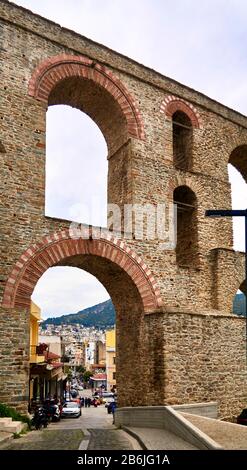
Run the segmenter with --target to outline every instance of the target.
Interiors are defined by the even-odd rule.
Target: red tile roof
[[[100,374],[95,374],[95,375],[91,377],[91,379],[96,380],[105,380],[107,379],[107,375],[103,373],[98,373]]]
[[[44,354],[43,352],[46,361],[49,360],[55,359],[59,359],[60,357],[60,356],[54,353],[46,351],[44,351]]]

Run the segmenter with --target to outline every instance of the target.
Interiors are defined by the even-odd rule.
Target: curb
[[[5,445],[7,441],[11,441],[14,440],[13,435],[12,433],[8,433],[11,435],[4,437],[4,438],[0,440],[0,448],[1,450],[3,444],[3,446]]]
[[[125,426],[121,426],[121,428],[119,428],[126,432],[131,436],[136,439],[136,440],[140,445],[143,450],[148,450],[145,444],[142,440],[138,434],[131,430],[127,427]]]

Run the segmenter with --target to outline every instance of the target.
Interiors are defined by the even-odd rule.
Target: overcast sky
[[[247,37],[247,2],[242,0],[147,0],[19,0],[14,2],[77,32],[126,55],[217,100],[247,115],[247,57],[246,53]],[[47,169],[46,192],[46,215],[104,225],[107,165],[106,156],[106,144],[100,131],[90,119],[79,111],[66,107],[55,106],[47,111]],[[103,286],[90,275],[74,268],[57,267],[47,271],[38,282],[32,297],[42,308],[43,318],[73,312],[107,299],[108,295]],[[247,188],[236,171],[232,170],[229,175],[233,186],[233,208],[246,208]],[[244,250],[243,234],[244,226],[238,219],[234,226],[235,249]],[[92,219],[87,211],[87,207],[99,207]]]

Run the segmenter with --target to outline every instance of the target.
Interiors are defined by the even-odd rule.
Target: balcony
[[[39,346],[35,345],[30,345],[30,363],[41,363],[45,361],[45,358],[42,351],[41,350]]]

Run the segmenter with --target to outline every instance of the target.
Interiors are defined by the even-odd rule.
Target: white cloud
[[[106,143],[102,134],[98,127],[87,115],[76,109],[66,106],[51,106],[47,113],[47,134],[46,157],[46,215],[97,225],[106,226],[107,179],[107,172],[108,168]]]
[[[14,2],[25,7],[81,34],[122,53],[225,104],[245,114],[247,110],[247,87],[246,83],[247,67],[246,55],[247,33],[247,2],[243,0],[209,0],[202,2],[195,0],[69,0],[43,0],[39,2],[32,0],[19,0]],[[47,214],[63,218],[74,218],[79,221],[84,217],[83,203],[87,205],[97,193],[100,201],[106,201],[106,179],[107,175],[106,146],[101,134],[95,125],[90,123],[89,119],[76,110],[69,110],[59,114],[55,108],[48,111],[48,125],[53,131],[48,135],[47,150],[49,163],[47,177]],[[43,294],[46,302],[45,311],[51,313],[62,313],[79,309],[93,298],[98,302],[102,295],[97,287],[91,289],[94,293],[93,297],[88,298],[88,290],[81,280],[81,272],[70,276],[69,284],[65,275],[58,279],[56,274],[42,278],[35,290]],[[232,171],[230,175],[233,187],[233,207],[246,206],[247,188],[237,173]],[[243,250],[243,228],[240,220],[234,220],[235,248]],[[105,210],[103,206],[93,223],[103,224],[100,218]],[[73,120],[73,128],[68,124]],[[39,294],[40,303],[43,297]]]
[[[87,307],[91,306],[109,299],[109,294],[98,280],[90,274],[78,268],[68,267],[54,267],[47,270],[39,280],[35,288],[31,299],[40,306],[42,314],[42,318],[46,319],[49,315],[55,317],[63,314],[74,313]]]

